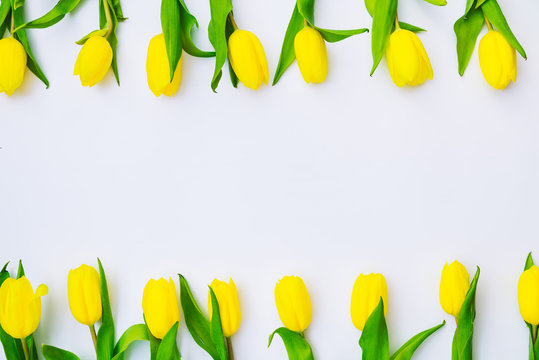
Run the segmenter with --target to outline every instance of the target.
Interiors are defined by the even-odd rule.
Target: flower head
[[[264,50],[258,38],[251,32],[244,30],[235,30],[229,38],[228,43],[228,58],[233,69],[238,78],[245,86],[254,90],[258,89],[262,83],[267,85],[269,77],[268,70],[268,66]]]
[[[8,37],[0,40],[0,93],[5,92],[9,97],[22,83],[26,69],[27,59],[27,55],[25,50],[21,43],[12,37]]]
[[[173,97],[179,88],[181,80],[183,55],[180,59],[177,65],[172,81],[170,79],[170,68],[164,36],[161,32],[161,34],[154,36],[149,43],[146,66],[148,84],[150,89],[157,97],[162,94],[166,96]]]
[[[506,88],[511,81],[516,82],[517,69],[516,68],[516,51],[509,43],[503,35],[499,32],[491,29],[481,40],[479,46],[479,60],[481,69],[484,77],[489,84],[495,89],[502,90]]]
[[[108,41],[104,37],[95,35],[87,39],[79,53],[75,64],[74,75],[80,75],[80,80],[82,85],[91,87],[97,84],[103,79],[111,65],[113,57],[113,51]]]

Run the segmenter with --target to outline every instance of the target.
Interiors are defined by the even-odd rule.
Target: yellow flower
[[[233,69],[238,78],[245,86],[254,90],[258,89],[262,83],[267,85],[269,77],[267,60],[262,45],[257,37],[251,32],[244,30],[235,30],[228,40],[228,58]]]
[[[146,66],[148,84],[151,91],[158,97],[162,94],[172,98],[179,89],[181,78],[183,56],[181,56],[175,71],[172,82],[170,80],[170,68],[164,36],[161,32],[161,34],[154,36],[149,43]]]
[[[101,289],[100,278],[96,269],[90,266],[82,264],[79,268],[70,270],[68,277],[68,296],[70,308],[73,315],[78,322],[90,326],[96,323],[102,317]]]
[[[534,265],[533,266],[521,274],[518,284],[518,297],[520,312],[523,319],[528,323],[532,325],[539,325],[539,268]]]
[[[517,69],[516,68],[516,51],[508,42],[502,34],[494,30],[490,30],[481,40],[479,46],[479,60],[481,69],[484,77],[491,86],[496,89],[503,90],[511,81],[516,82]]]
[[[145,320],[150,331],[155,338],[162,339],[176,322],[179,322],[180,318],[175,285],[170,277],[168,281],[161,277],[159,280],[150,279],[144,289],[142,304]]]
[[[23,339],[35,332],[39,324],[41,315],[41,296],[48,294],[48,289],[46,285],[39,285],[35,293],[28,279],[24,276],[16,280],[12,278],[6,279],[0,288],[0,326],[12,337],[18,339]]]
[[[328,66],[327,61],[327,54],[325,41],[321,35],[316,29],[307,26],[297,33],[295,38],[294,45],[295,53],[299,69],[306,83],[314,82],[315,83],[323,83],[327,75],[327,70]]]
[[[74,71],[74,75],[80,75],[81,85],[91,87],[95,85],[103,79],[111,65],[113,57],[113,51],[108,41],[103,36],[91,36],[84,44],[76,60]]]
[[[367,274],[369,275],[360,274],[356,280],[353,288],[351,304],[351,315],[354,326],[359,330],[362,331],[368,318],[378,305],[381,297],[383,299],[384,309],[384,315],[387,315],[387,285],[384,276],[380,274]]]
[[[416,34],[410,31],[402,29],[396,29],[390,36],[386,51],[386,55],[389,71],[393,81],[399,88],[405,85],[415,86],[423,83],[428,79],[433,79],[433,71],[427,54],[422,43]]]
[[[439,295],[441,305],[444,311],[449,314],[457,318],[469,288],[469,273],[463,265],[457,261],[452,262],[449,266],[446,262],[443,269],[441,279]]]
[[[210,286],[214,292],[219,305],[219,310],[224,337],[231,337],[238,329],[241,322],[241,314],[237,290],[232,278],[228,283],[215,279]],[[210,319],[212,318],[212,309],[211,295],[209,294],[208,304]]]
[[[300,277],[292,276],[285,276],[276,284],[275,291],[275,299],[279,316],[283,324],[290,330],[297,332],[303,332],[309,325],[312,319],[312,310],[309,295],[306,287],[303,281]]]
[[[0,93],[4,92],[9,96],[21,85],[23,80],[27,62],[27,55],[25,50],[21,43],[12,37],[8,37],[0,40]]]

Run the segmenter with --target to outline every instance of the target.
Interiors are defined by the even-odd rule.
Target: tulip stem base
[[[538,326],[536,325],[532,325],[532,341],[534,345],[536,341],[537,340],[538,330]]]
[[[237,30],[238,28],[238,27],[233,16],[233,14],[231,11],[228,15],[228,17],[232,26],[233,26],[234,30]]]
[[[228,358],[230,360],[234,360],[234,354],[231,339],[230,337],[227,337],[225,338],[227,347],[228,355],[229,355]]]
[[[27,343],[26,338],[23,338],[22,340],[21,338],[22,346],[24,354],[26,360],[30,360],[28,344]]]
[[[94,325],[90,325],[89,327],[91,335],[95,350],[97,351],[97,337]]]
[[[485,22],[489,31],[492,31],[493,30],[492,26],[490,22],[486,16],[487,15],[482,14],[484,15]]]

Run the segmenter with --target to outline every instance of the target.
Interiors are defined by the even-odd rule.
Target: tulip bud
[[[149,43],[146,66],[148,86],[157,98],[162,94],[166,96],[173,97],[179,88],[181,79],[182,65],[183,55],[180,59],[177,65],[172,81],[170,79],[170,66],[167,53],[164,35],[161,32],[161,34],[154,36]]]
[[[233,69],[238,78],[245,86],[254,90],[258,89],[262,83],[267,85],[269,77],[267,60],[262,45],[257,37],[251,32],[244,30],[235,30],[229,38],[228,43],[228,58]]]
[[[479,60],[481,69],[484,77],[489,84],[495,89],[502,90],[506,88],[511,81],[516,82],[516,51],[499,31],[491,30],[481,39],[479,46]]]
[[[452,262],[449,266],[446,262],[443,269],[441,279],[439,295],[441,306],[445,312],[456,317],[458,316],[463,303],[469,288],[469,273],[463,265],[457,261]]]
[[[387,286],[385,278],[382,274],[367,274],[369,275],[360,274],[356,280],[352,291],[351,310],[351,315],[354,326],[362,332],[367,320],[378,305],[381,299],[383,299],[384,311],[384,315],[387,315]]]
[[[232,278],[228,283],[215,279],[210,286],[216,296],[219,306],[219,312],[221,320],[223,334],[226,338],[232,336],[239,328],[241,321],[241,314],[237,290]],[[211,294],[209,294],[208,303],[210,321],[213,313],[213,308],[211,298]]]
[[[390,36],[386,51],[386,55],[389,71],[393,81],[399,88],[405,85],[414,86],[424,83],[428,79],[433,79],[433,73],[430,61],[422,43],[416,34],[408,30],[400,29],[396,29]]]
[[[101,289],[100,277],[96,269],[90,266],[84,264],[76,269],[70,271],[68,275],[68,296],[70,308],[73,315],[76,320],[81,323],[90,326],[94,324],[101,318],[102,314]]]
[[[5,280],[0,288],[0,324],[3,330],[8,333],[11,337],[18,339],[23,339],[35,332],[39,324],[41,315],[41,296],[48,294],[48,289],[46,285],[38,285],[35,294],[29,281],[25,276],[18,279],[9,278]]]
[[[535,326],[539,324],[539,268],[534,265],[521,274],[518,284],[518,295],[519,307],[522,318],[528,323]]]
[[[113,51],[108,41],[103,36],[91,36],[84,44],[80,51],[75,64],[74,75],[80,75],[80,80],[82,85],[91,87],[95,85],[103,79],[111,65],[113,57]]]
[[[21,43],[12,37],[8,37],[0,40],[0,93],[4,92],[9,96],[21,85],[23,80],[27,62],[27,55],[25,50]]]
[[[303,281],[300,277],[292,276],[285,276],[276,284],[275,291],[275,299],[279,316],[285,327],[292,331],[299,332],[303,332],[309,325],[312,319],[312,310],[309,295],[306,287]]]
[[[146,323],[152,335],[158,339],[162,339],[177,321],[178,323],[180,318],[175,285],[171,278],[167,282],[163,277],[158,280],[150,279],[144,289],[142,303],[143,311]]]
[[[327,75],[327,70],[328,66],[327,61],[327,53],[325,41],[319,32],[315,29],[309,26],[306,26],[296,34],[294,42],[295,53],[299,69],[306,83],[314,82],[315,83],[323,83]]]

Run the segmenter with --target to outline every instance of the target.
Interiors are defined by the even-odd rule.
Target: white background
[[[111,74],[95,88],[83,88],[72,72],[79,47],[73,42],[97,27],[97,1],[87,0],[76,13],[50,29],[30,31],[35,52],[52,84],[48,91],[28,71],[23,86],[10,98],[0,95],[0,237],[2,262],[23,260],[32,284],[47,283],[51,293],[43,299],[43,315],[37,341],[68,349],[89,360],[94,356],[88,329],[73,320],[67,304],[66,280],[69,269],[101,258],[107,272],[118,334],[142,320],[141,297],[145,283],[152,277],[185,275],[201,304],[206,307],[207,286],[213,278],[235,278],[240,294],[244,322],[233,340],[237,359],[286,359],[280,339],[266,350],[268,335],[280,325],[273,298],[274,283],[285,274],[302,275],[310,291],[314,315],[307,333],[317,359],[360,359],[359,332],[352,325],[349,312],[351,290],[358,273],[382,272],[389,285],[388,325],[392,352],[411,336],[446,319],[448,324],[423,344],[414,359],[449,359],[455,322],[441,310],[437,295],[442,264],[457,258],[473,273],[477,264],[482,270],[478,288],[475,348],[476,359],[527,359],[528,332],[518,312],[516,285],[528,251],[539,251],[539,90],[539,31],[537,25],[539,2],[499,0],[509,22],[528,53],[529,61],[518,58],[518,81],[503,92],[492,90],[482,78],[476,51],[463,78],[458,77],[453,23],[462,14],[465,1],[452,1],[443,9],[418,0],[402,0],[398,10],[401,20],[430,30],[420,35],[430,57],[436,78],[420,87],[400,89],[392,84],[384,61],[371,79],[370,37],[367,33],[328,47],[330,70],[325,85],[305,85],[294,63],[276,87],[263,87],[258,91],[231,87],[226,69],[217,95],[209,88],[215,60],[185,57],[182,84],[176,98],[155,98],[146,86],[145,61],[148,42],[160,30],[158,1],[122,1],[128,20],[119,27],[119,63],[122,86],[117,87]],[[285,30],[293,7],[293,1],[234,0],[238,26],[255,32],[265,47],[271,75],[275,70]],[[370,27],[371,20],[360,0],[317,0],[316,8],[317,25],[331,28]],[[195,38],[202,48],[209,49],[206,30],[209,19],[208,1],[186,1],[202,26]],[[184,359],[210,359],[195,345],[182,322],[179,341]],[[28,0],[29,19],[41,15],[54,4],[51,0]],[[132,359],[149,359],[149,345],[139,343],[130,354]]]

